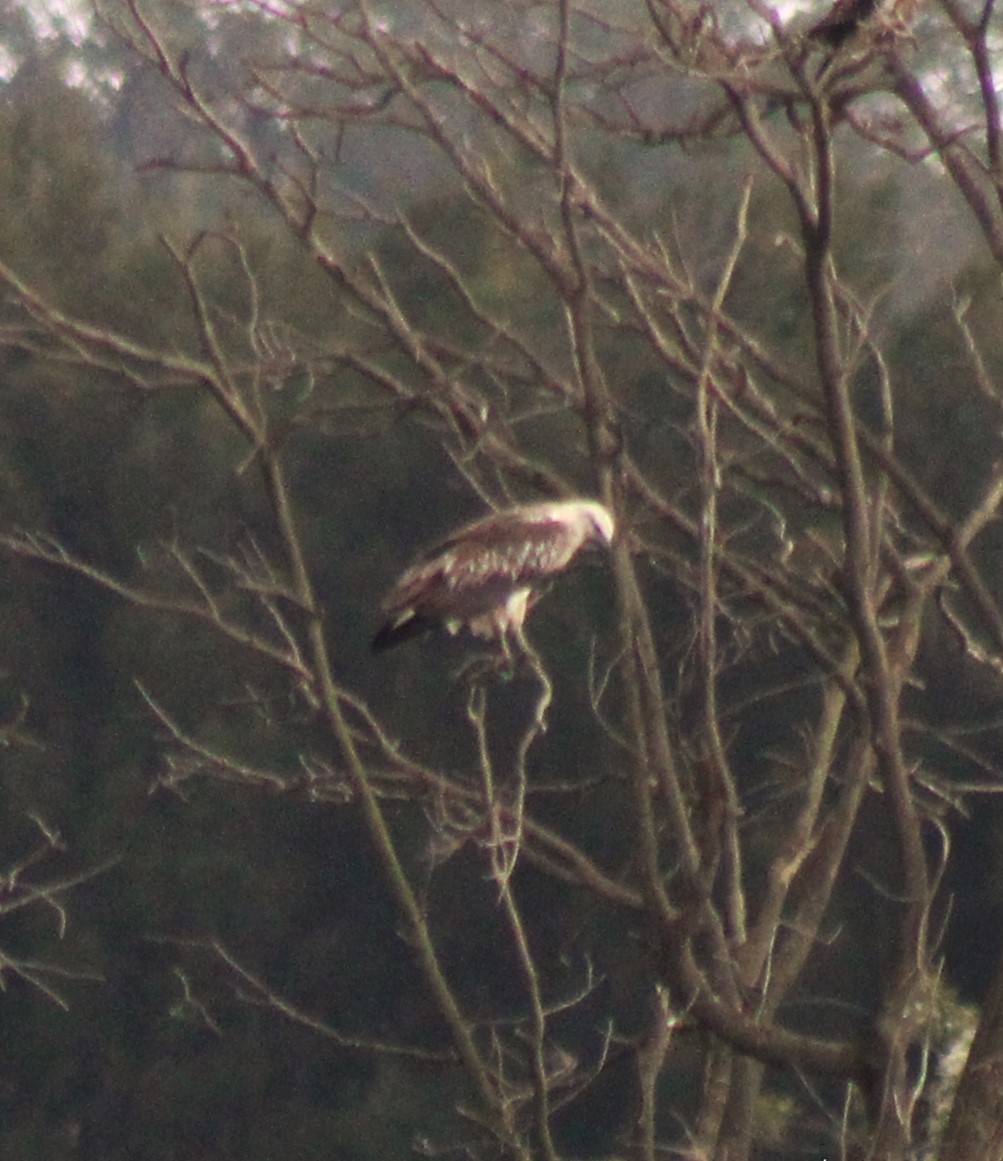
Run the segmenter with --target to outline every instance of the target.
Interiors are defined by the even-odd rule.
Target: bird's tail
[[[385,623],[377,632],[372,639],[371,648],[374,653],[381,653],[427,631],[433,627],[432,622],[416,614],[411,613]]]

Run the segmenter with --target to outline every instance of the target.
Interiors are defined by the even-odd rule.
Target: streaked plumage
[[[614,533],[614,518],[603,505],[590,501],[575,500],[525,505],[495,513],[462,528],[431,549],[403,573],[382,604],[387,619],[372,641],[374,651],[385,650],[427,629],[443,627],[453,634],[464,628],[481,637],[505,640],[509,634],[518,633],[537,588],[567,567],[583,547],[592,543],[608,548]]]

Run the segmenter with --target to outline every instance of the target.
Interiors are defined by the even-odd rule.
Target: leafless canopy
[[[178,787],[207,774],[356,811],[467,1086],[451,1140],[420,1142],[429,1153],[461,1143],[469,1155],[554,1160],[575,1154],[563,1128],[627,1061],[636,1098],[616,1129],[616,1156],[726,1159],[795,1155],[904,1159],[940,1147],[943,1159],[1003,1157],[999,1065],[999,1011],[989,1006],[958,1094],[933,1096],[949,1001],[940,961],[956,822],[971,800],[1000,790],[994,705],[1003,689],[1003,614],[992,551],[1003,486],[1000,296],[967,296],[965,272],[1003,264],[1003,191],[994,4],[884,5],[838,39],[809,33],[820,12],[789,16],[761,3],[416,0],[390,4],[266,0],[192,5],[210,33],[200,49],[150,0],[99,0],[103,25],[140,57],[186,130],[185,145],[146,158],[146,176],[184,190],[247,191],[322,276],[331,304],[324,326],[290,322],[234,218],[165,241],[197,335],[187,351],[68,313],[21,272],[0,264],[10,308],[0,340],[138,393],[171,393],[214,408],[234,474],[268,498],[269,531],[230,548],[162,539],[128,576],[33,529],[6,531],[8,552],[82,575],[130,604],[218,637],[287,696],[285,717],[263,693],[249,709],[297,738],[297,768],[271,768],[187,724],[148,680],[140,695],[166,745],[162,780]],[[395,440],[404,429],[432,435],[477,508],[588,493],[600,497],[620,526],[603,589],[614,609],[564,627],[582,664],[551,662],[542,626],[520,726],[497,727],[491,708],[515,695],[493,676],[456,683],[471,761],[421,757],[402,714],[330,627],[299,505],[295,467],[303,438]],[[462,848],[491,888],[497,932],[519,980],[519,1012],[472,999],[448,967],[426,894]],[[612,1004],[571,1049],[561,1035],[598,1008],[615,959],[597,932],[614,921],[627,935],[630,986],[645,1018],[626,1028]],[[530,903],[540,880],[584,923],[573,954],[543,955],[547,927]],[[590,767],[567,774],[547,725],[562,703],[576,704],[594,745]],[[928,420],[939,391],[980,418],[977,452]],[[217,943],[219,959],[257,999],[300,1021],[311,1019]],[[218,302],[206,273],[224,250],[234,257],[242,307]],[[402,802],[425,820],[421,855],[394,826]],[[895,216],[867,200],[873,172],[900,202]],[[940,349],[922,367],[909,353],[933,321]],[[985,715],[972,722],[946,687],[965,688]],[[419,653],[400,661],[404,674],[436,668]],[[583,825],[602,802],[608,830]],[[380,562],[385,583],[406,560]]]

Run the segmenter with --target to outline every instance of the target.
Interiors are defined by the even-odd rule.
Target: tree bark
[[[998,955],[995,977],[984,1002],[981,1017],[961,1078],[949,1121],[938,1155],[941,1161],[1001,1161],[1003,1157],[1003,955]]]

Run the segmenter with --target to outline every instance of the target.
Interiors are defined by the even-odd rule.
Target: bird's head
[[[604,505],[594,502],[583,502],[581,506],[581,517],[586,528],[588,540],[604,547],[609,547],[615,534],[615,522],[611,513]]]

